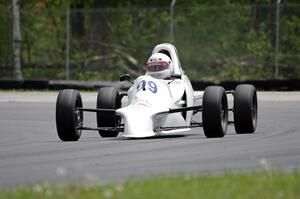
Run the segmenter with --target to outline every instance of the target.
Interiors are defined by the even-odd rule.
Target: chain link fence
[[[175,7],[173,20],[174,26],[170,26],[170,8],[138,8],[90,9],[44,10],[46,11],[21,10],[22,46],[22,68],[23,76],[28,79],[47,79],[60,80],[64,79],[77,80],[117,80],[120,74],[129,73],[135,76],[145,73],[145,63],[150,55],[153,48],[156,44],[169,41],[172,36],[174,40],[174,44],[177,48],[184,69],[193,80],[229,80],[266,79],[275,78],[276,67],[278,67],[278,78],[300,78],[300,5],[281,5],[277,9],[276,5],[195,7],[189,8]],[[0,20],[0,78],[13,78],[12,49],[12,16],[11,11],[1,7]],[[171,31],[170,27],[175,27]]]

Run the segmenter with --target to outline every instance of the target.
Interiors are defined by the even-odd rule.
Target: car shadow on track
[[[88,142],[103,141],[107,140],[108,141],[113,141],[138,140],[157,140],[162,139],[160,140],[167,139],[181,139],[179,138],[186,139],[207,139],[203,134],[193,133],[190,133],[186,134],[174,134],[164,135],[160,135],[149,137],[136,138],[120,137],[122,136],[114,137],[110,137],[104,138],[97,135],[93,135],[81,138],[77,141],[74,142]],[[49,143],[60,143],[58,142],[65,143],[58,139],[56,140],[52,140],[46,141]],[[67,143],[71,143],[73,142],[69,142]]]
[[[172,135],[163,135],[157,136],[147,137],[137,138],[133,138],[119,137],[119,139],[130,140],[142,140],[155,139],[159,139],[174,138],[179,138],[188,136],[186,135],[181,135],[183,134],[179,135],[175,135],[176,134]]]
[[[167,139],[175,139],[179,138],[190,139],[206,139],[205,136],[204,136],[197,134],[173,134],[169,135],[159,135],[150,137],[134,138],[118,137],[114,138],[110,138],[110,140],[117,140],[115,141],[122,140],[150,140]]]

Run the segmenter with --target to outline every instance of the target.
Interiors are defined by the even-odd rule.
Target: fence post
[[[280,26],[280,6],[281,0],[277,0],[276,5],[276,35],[275,52],[275,78],[278,78],[279,73],[278,68],[279,56],[278,58],[279,50],[279,42]]]
[[[14,70],[15,76],[17,80],[21,80],[23,79],[21,69],[21,45],[22,39],[21,35],[20,18],[20,1],[18,0],[14,0],[12,1],[13,5],[13,28],[13,52],[14,66]]]
[[[66,80],[69,80],[69,62],[70,46],[70,8],[67,8],[66,13],[66,53],[65,51],[66,59],[65,57],[66,61],[66,70],[65,74],[66,76]]]
[[[177,0],[172,0],[171,4],[170,5],[170,43],[174,43],[174,28],[173,24],[174,12],[174,8],[176,1]]]

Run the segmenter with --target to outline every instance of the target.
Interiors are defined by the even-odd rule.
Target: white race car
[[[165,53],[172,61],[173,67],[172,74],[166,79],[161,79],[155,78],[147,73],[132,81],[128,74],[120,76],[120,81],[130,81],[132,85],[127,92],[121,92],[117,89],[112,87],[105,87],[98,89],[97,106],[95,109],[83,108],[81,96],[78,91],[71,89],[60,90],[56,105],[56,123],[58,136],[63,141],[77,141],[80,137],[83,130],[98,130],[101,137],[115,137],[119,135],[123,137],[134,138],[141,138],[185,132],[195,127],[203,127],[205,136],[209,138],[223,137],[226,133],[229,124],[234,125],[235,129],[238,134],[252,133],[256,130],[257,122],[257,98],[255,86],[243,84],[238,85],[234,91],[225,91],[223,87],[217,86],[209,86],[203,91],[194,91],[189,79],[182,69],[176,48],[170,44],[164,43],[156,46],[153,50],[152,55],[156,53]],[[97,128],[85,127],[83,124],[83,112],[95,112],[97,117]],[[232,108],[228,108],[227,94],[232,94],[234,98]],[[195,122],[193,116],[199,112],[202,112],[202,121]],[[233,117],[234,121],[228,121],[228,112],[233,110]]]

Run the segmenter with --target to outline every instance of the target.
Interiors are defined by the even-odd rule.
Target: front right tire
[[[63,141],[76,141],[80,138],[82,130],[78,129],[79,128],[83,126],[83,112],[76,109],[82,107],[82,101],[80,93],[76,90],[70,89],[60,90],[57,100],[56,105],[56,123],[57,131],[59,138]]]
[[[117,109],[121,107],[121,99],[119,93],[117,89],[112,87],[103,87],[98,91],[97,104],[97,108],[100,109]],[[99,111],[101,112],[97,112],[97,123],[98,127],[117,127],[120,123],[121,119],[120,117],[115,115],[115,112]],[[103,130],[98,130],[99,133],[101,137],[114,137],[118,136],[119,132],[115,130],[109,130],[111,131]]]

